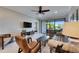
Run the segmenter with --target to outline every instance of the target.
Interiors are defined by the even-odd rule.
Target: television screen
[[[23,25],[24,28],[31,28],[32,27],[32,23],[28,22],[24,22]]]

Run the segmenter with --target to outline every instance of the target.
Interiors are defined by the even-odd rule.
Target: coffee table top
[[[49,36],[47,36],[41,33],[36,33],[33,35],[26,36],[27,39],[27,37],[31,37],[31,38],[36,40],[40,40],[45,41],[43,40],[48,40]]]
[[[27,37],[25,38],[30,37],[33,39],[39,39],[39,38],[44,36],[44,34],[40,33],[34,33],[36,34],[25,36]]]

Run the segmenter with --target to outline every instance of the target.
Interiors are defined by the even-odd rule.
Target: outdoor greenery
[[[58,23],[54,24],[52,21],[52,23],[48,22],[47,24],[47,28],[50,29],[54,30],[54,26],[55,26],[55,30],[59,30],[62,29],[63,25],[64,24],[56,24]]]

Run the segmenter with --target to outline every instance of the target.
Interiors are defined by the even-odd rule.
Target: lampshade
[[[79,22],[66,22],[64,23],[64,27],[62,33],[62,34],[70,37],[79,38]]]

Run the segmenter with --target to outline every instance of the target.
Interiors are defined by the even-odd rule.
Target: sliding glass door
[[[62,30],[64,23],[64,21],[55,21],[55,30]]]
[[[63,28],[64,23],[64,19],[56,19],[58,20],[49,21],[47,22],[46,27],[47,33],[50,29],[50,31],[55,33],[61,31]]]
[[[47,29],[54,30],[54,22],[47,22]]]

